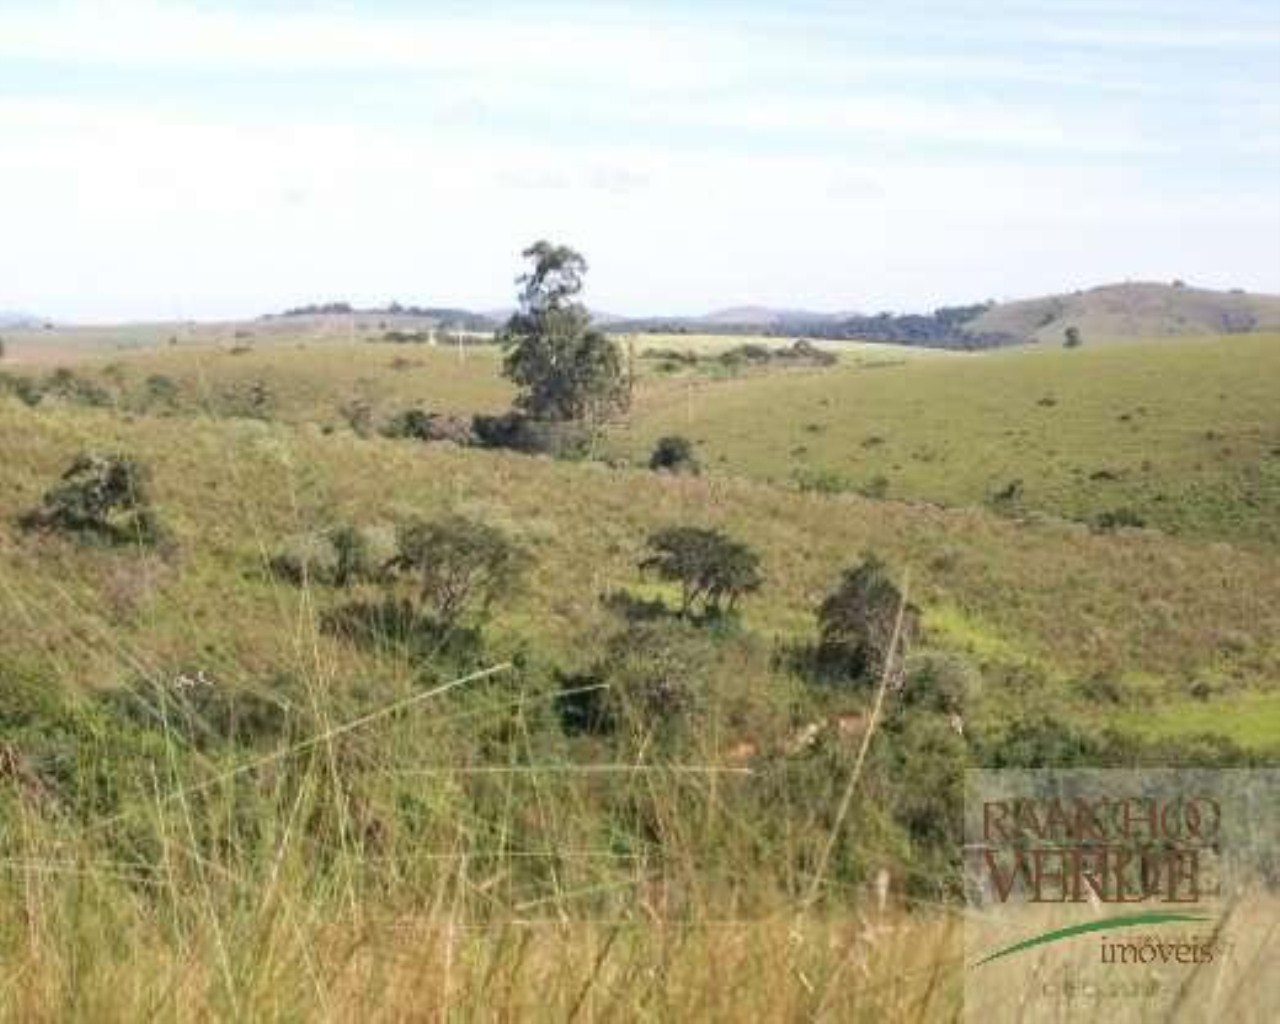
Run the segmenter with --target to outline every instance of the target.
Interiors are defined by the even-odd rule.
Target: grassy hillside
[[[418,315],[373,313],[310,314],[223,321],[194,321],[182,320],[93,325],[25,324],[3,329],[9,361],[18,364],[46,365],[71,362],[89,358],[114,358],[162,348],[197,349],[329,343],[376,342],[389,333],[416,334],[429,332],[441,325],[437,318]]]
[[[995,333],[1037,342],[1061,344],[1067,327],[1074,326],[1089,343],[1149,337],[1166,337],[1280,330],[1280,296],[1218,291],[1158,283],[1124,283],[1097,287],[1073,293],[998,304],[964,326],[973,333]]]
[[[710,471],[832,491],[857,490],[907,500],[992,507],[1014,514],[1036,510],[1087,521],[1126,509],[1150,526],[1190,536],[1275,545],[1280,539],[1280,334],[1156,342],[1079,350],[1013,351],[934,359],[851,362],[828,370],[747,376],[723,381],[667,379],[644,390],[627,428],[616,432],[616,451],[643,461],[659,436],[676,433],[694,439]]]
[[[175,662],[210,646],[233,664],[267,670],[282,652],[277,637],[297,622],[295,593],[262,581],[263,556],[292,534],[334,522],[385,523],[405,514],[463,507],[503,525],[541,555],[528,595],[499,621],[514,632],[572,652],[606,620],[597,598],[604,591],[640,582],[634,567],[648,530],[670,523],[695,522],[721,526],[760,549],[769,585],[745,608],[746,624],[765,635],[807,632],[816,601],[864,548],[883,552],[896,566],[912,566],[917,600],[937,612],[940,633],[1082,675],[1124,667],[1184,678],[1222,667],[1255,682],[1279,677],[1280,593],[1275,557],[1136,532],[1102,535],[1051,520],[1022,524],[978,510],[948,510],[845,496],[808,495],[728,478],[687,478],[416,443],[324,435],[310,428],[249,421],[131,419],[91,410],[32,411],[8,401],[0,410],[4,433],[24,436],[24,445],[3,465],[3,517],[10,599],[42,609],[49,636],[36,635],[19,619],[9,618],[4,633],[11,650],[49,649],[64,663],[85,679],[108,678],[113,650],[73,639],[89,628],[63,616],[69,606],[100,622],[119,606],[122,626]],[[78,450],[127,450],[153,467],[158,505],[184,553],[184,571],[147,570],[118,554],[25,540],[11,525],[19,511],[33,506]]]
[[[342,410],[361,400],[376,420],[411,404],[455,413],[502,409],[511,399],[492,352],[339,342],[256,346],[249,352],[183,345],[75,367],[97,390],[58,386],[34,405],[0,392],[0,438],[20,438],[0,466],[0,1018],[352,1018],[376,1003],[390,1020],[430,1007],[467,1019],[485,1011],[535,1019],[955,1019],[962,986],[954,833],[962,768],[973,763],[1251,763],[1274,756],[1280,653],[1280,553],[1229,479],[1193,452],[1275,444],[1266,373],[1278,345],[1264,340],[910,360],[867,348],[827,368],[645,372],[631,424],[610,441],[640,459],[659,432],[695,435],[713,471],[698,477],[360,435]],[[343,525],[389,536],[396,522],[452,512],[498,528],[530,556],[529,577],[452,638],[360,615],[417,593],[414,583],[291,581],[274,558]],[[807,661],[819,602],[867,551],[883,558],[923,618],[883,721],[869,719],[873,680],[822,679]],[[1016,504],[1071,512],[1071,474],[1041,460],[1046,448],[1127,470],[1140,449],[1115,445],[1133,416],[1154,477],[1214,489],[1219,506],[1173,492],[1186,536],[1088,526],[986,503],[981,474],[1013,467],[1027,479]],[[149,467],[160,544],[112,544],[18,525],[81,451],[124,451]],[[732,620],[691,624],[674,620],[675,591],[637,569],[649,533],[672,524],[717,527],[759,552],[764,583]],[[790,474],[791,465],[854,476],[871,456],[931,468],[918,485],[959,508],[896,500],[902,480],[875,499]],[[622,701],[615,725],[585,727],[584,693]],[[1191,995],[1246,991],[1248,979]]]

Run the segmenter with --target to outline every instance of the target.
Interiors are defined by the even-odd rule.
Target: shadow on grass
[[[397,653],[415,660],[444,660],[461,666],[479,662],[484,655],[483,635],[478,627],[441,623],[423,614],[408,599],[387,597],[377,601],[361,600],[350,602],[324,613],[321,620],[322,630],[329,635],[366,648]]]

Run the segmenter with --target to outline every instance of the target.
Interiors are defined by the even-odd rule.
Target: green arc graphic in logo
[[[1162,912],[1149,912],[1137,914],[1124,915],[1070,926],[1045,932],[996,951],[971,965],[977,967],[1002,957],[1034,947],[1062,940],[1085,933],[1152,924],[1195,922],[1210,920],[1206,915]]]

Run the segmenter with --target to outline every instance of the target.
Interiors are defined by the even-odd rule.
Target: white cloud
[[[831,307],[899,308],[1029,292],[1123,276],[1198,277],[1256,288],[1280,285],[1280,198],[1274,190],[1276,103],[1237,82],[1248,102],[1226,104],[1212,82],[1195,108],[1148,104],[1170,86],[1137,68],[1122,101],[1069,102],[1007,83],[1115,84],[1108,65],[1049,55],[1032,61],[979,50],[956,58],[910,49],[842,54],[839,43],[780,29],[775,45],[761,45],[761,25],[710,30],[702,14],[643,24],[635,17],[561,18],[543,25],[509,13],[500,20],[313,14],[294,16],[132,2],[0,10],[0,56],[156,73],[203,71],[205,91],[127,101],[67,91],[55,100],[34,85],[0,100],[0,303],[57,315],[250,314],[314,299],[436,301],[488,306],[508,301],[521,246],[544,234],[582,246],[592,260],[591,301],[617,311],[687,311],[740,301]],[[290,110],[214,94],[219,77],[231,69],[251,83],[267,72],[306,84],[357,71],[352,85],[414,83],[397,108],[368,117],[314,99]],[[1239,173],[1230,189],[1217,184],[1215,166]],[[962,85],[937,90],[950,75]]]

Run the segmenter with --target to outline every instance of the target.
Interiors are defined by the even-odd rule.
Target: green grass
[[[1138,711],[1121,711],[1113,721],[1122,728],[1148,738],[1179,738],[1205,734],[1225,736],[1243,746],[1263,749],[1273,747],[1280,732],[1280,694],[1274,686],[1267,692],[1254,692],[1201,700],[1189,699],[1159,702],[1156,706]]]
[[[236,355],[210,345],[146,351],[81,368],[111,387],[115,409],[0,398],[0,437],[21,438],[0,463],[0,714],[9,725],[0,739],[0,1019],[383,1018],[874,1020],[955,1019],[963,969],[944,865],[894,817],[903,804],[937,828],[968,745],[1032,711],[1098,733],[1110,726],[1156,739],[1214,731],[1254,750],[1274,750],[1280,658],[1280,559],[1256,507],[1226,481],[1265,452],[1275,413],[1266,400],[1276,339],[1234,339],[1226,343],[899,360],[854,349],[838,368],[753,372],[733,380],[645,378],[631,424],[611,442],[638,455],[659,431],[698,434],[713,471],[698,478],[355,435],[338,409],[356,397],[382,418],[410,404],[459,413],[503,409],[512,397],[490,348],[456,352],[342,341],[266,344]],[[290,537],[344,523],[372,526],[452,509],[501,527],[534,555],[532,577],[487,624],[483,663],[514,662],[491,680],[435,694],[454,671],[449,661],[340,640],[321,628],[324,612],[377,590],[293,586],[270,578],[267,561]],[[760,552],[765,581],[736,626],[698,637],[688,672],[701,702],[667,731],[609,740],[565,733],[553,711],[557,692],[594,672],[620,622],[599,600],[610,591],[669,597],[635,568],[649,531],[675,523],[718,526]],[[917,651],[978,680],[961,739],[944,717],[921,710],[878,735],[846,826],[835,815],[857,747],[829,734],[810,751],[789,748],[797,728],[866,708],[866,688],[817,686],[782,656],[814,636],[814,607],[867,549],[907,576],[925,625]],[[169,555],[28,534],[15,524],[83,449],[125,450],[152,468],[156,506],[176,545]],[[986,477],[1023,476],[1026,506],[1080,515],[1061,463],[1091,465],[1105,451],[1109,467],[1151,459],[1184,537],[1143,530],[1099,533],[1054,515],[1001,515],[983,506]],[[288,695],[306,728],[299,737],[198,746],[165,715],[146,731],[95,711],[103,691],[165,705],[176,679],[204,671],[218,694]],[[795,429],[815,469],[890,476],[889,500],[799,491],[790,480]],[[920,464],[920,500],[905,502],[892,450],[929,443],[948,454]],[[179,385],[172,408],[143,402],[146,377],[160,372]],[[223,403],[257,382],[271,398],[257,419]],[[833,856],[816,909],[799,902],[830,839]],[[870,884],[879,865],[893,867],[893,899],[881,916]],[[1210,430],[1234,451],[1226,464],[1194,456]],[[1140,442],[1109,425],[1141,403]],[[1203,678],[1223,692],[1199,703],[1185,696]],[[55,773],[65,788],[43,786],[37,769]],[[753,747],[748,774],[732,754]],[[1055,406],[1035,402],[1052,381]]]
[[[833,486],[862,490],[884,477],[889,497],[954,505],[982,505],[1015,480],[1022,486],[1009,511],[1037,510],[1084,520],[1116,509],[1132,509],[1151,526],[1192,536],[1245,542],[1280,543],[1280,334],[1169,341],[1072,351],[1016,350],[878,365],[843,365],[828,370],[754,375],[717,382],[656,382],[644,392],[626,428],[616,431],[615,450],[634,459],[644,459],[658,437],[675,432],[693,438],[711,471],[787,484],[799,474],[820,475]]]
[[[432,412],[465,413],[499,411],[509,406],[513,391],[498,374],[499,352],[492,346],[469,347],[461,351],[424,345],[379,343],[301,342],[255,346],[238,354],[224,348],[202,348],[141,353],[115,364],[127,401],[143,402],[146,378],[157,373],[172,378],[179,386],[177,410],[224,409],[250,386],[261,382],[268,394],[263,415],[291,423],[310,423],[322,427],[346,426],[342,408],[356,402],[367,403],[376,421],[411,406],[421,406]]]
[[[611,433],[607,451],[643,464],[658,437],[677,432],[695,440],[703,463],[712,473],[952,506],[991,505],[1010,515],[1038,512],[1085,521],[1116,512],[1131,513],[1151,527],[1188,536],[1255,545],[1280,543],[1280,408],[1273,381],[1280,376],[1280,334],[1166,340],[1076,350],[1023,349],[975,354],[935,353],[895,346],[827,345],[842,356],[837,367],[724,371],[718,367],[664,374],[641,357],[635,408]],[[423,346],[292,338],[280,335],[233,356],[227,346],[181,345],[85,362],[82,368],[132,409],[167,411],[146,394],[146,377],[161,373],[179,384],[171,411],[249,415],[346,430],[349,410],[363,404],[376,425],[411,404],[446,413],[494,412],[509,405],[513,392],[500,376],[498,350],[483,346],[457,352]],[[707,353],[744,343],[785,345],[789,339],[638,335],[634,348],[680,348]],[[260,410],[247,397],[254,387],[266,391]]]
[[[597,598],[604,591],[639,583],[635,565],[649,530],[684,521],[720,526],[760,550],[768,584],[744,610],[749,626],[763,634],[788,636],[810,628],[812,610],[843,568],[870,548],[913,572],[916,599],[942,617],[940,638],[965,621],[982,623],[986,650],[1023,650],[1071,672],[1142,670],[1181,677],[1221,665],[1250,682],[1280,678],[1280,654],[1265,639],[1280,634],[1280,580],[1276,555],[1218,548],[1141,533],[1099,535],[1062,523],[1020,524],[980,511],[951,511],[843,496],[822,497],[726,478],[674,478],[638,471],[317,432],[278,423],[137,417],[129,420],[97,410],[29,410],[10,401],[0,407],[0,428],[24,435],[23,448],[0,468],[0,536],[8,535],[0,563],[13,593],[38,601],[52,632],[76,629],[58,610],[70,592],[88,619],[101,621],[113,585],[128,591],[131,562],[58,544],[39,551],[6,524],[34,502],[78,450],[89,447],[126,449],[153,467],[158,505],[186,553],[183,572],[143,590],[141,621],[122,624],[156,646],[233,648],[248,665],[268,660],[297,612],[287,591],[254,580],[266,556],[289,535],[339,522],[385,523],[407,514],[458,508],[505,526],[537,551],[540,563],[526,600],[509,611],[512,626],[536,639],[572,649],[604,620]],[[22,629],[6,642],[29,646],[32,638]]]
[[[713,356],[744,345],[752,345],[775,349],[790,347],[797,340],[796,336],[784,335],[714,334],[678,333],[638,333],[614,335],[621,341],[634,347],[637,356],[656,350],[671,350],[694,353],[698,355]],[[945,350],[872,342],[811,340],[814,346],[852,360],[892,360],[946,358],[953,354]]]

